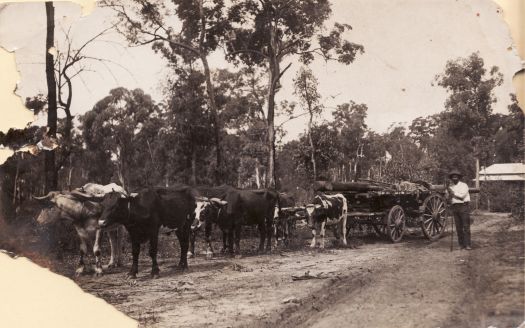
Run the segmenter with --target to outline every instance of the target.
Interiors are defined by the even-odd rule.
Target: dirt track
[[[125,280],[125,273],[130,267],[117,269],[100,278],[86,276],[76,279],[82,289],[103,298],[147,327],[300,327],[490,327],[516,327],[524,321],[524,226],[505,216],[477,215],[473,230],[473,251],[450,251],[450,235],[434,243],[427,242],[417,229],[398,244],[391,244],[374,237],[363,236],[355,238],[360,246],[356,249],[330,248],[324,251],[301,248],[293,251],[277,250],[271,255],[249,256],[239,259],[218,258],[207,262],[203,257],[190,260],[190,270],[181,274],[173,265],[179,261],[172,256],[160,258],[161,279],[149,279],[149,262],[146,257],[141,258],[139,277],[136,281]],[[294,281],[291,276],[303,276],[307,273],[316,278]]]

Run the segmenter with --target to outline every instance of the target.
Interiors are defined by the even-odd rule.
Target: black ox
[[[133,261],[129,276],[134,279],[138,271],[138,260],[141,244],[149,241],[149,254],[152,260],[152,266],[151,277],[157,277],[160,271],[157,263],[158,235],[160,227],[164,226],[175,230],[181,248],[179,267],[188,268],[187,256],[191,218],[195,208],[195,197],[192,189],[184,186],[173,188],[151,188],[143,190],[133,197],[124,197],[117,193],[108,193],[102,202],[104,209],[99,221],[100,226],[104,227],[116,222],[124,225],[128,232],[131,240]]]
[[[241,230],[243,225],[257,225],[260,235],[259,252],[264,251],[265,240],[266,242],[266,250],[271,251],[271,244],[272,228],[275,209],[278,204],[278,195],[275,191],[269,190],[241,190],[231,187],[222,187],[221,191],[216,193],[199,191],[201,194],[214,195],[216,199],[209,198],[203,202],[203,209],[196,213],[194,227],[206,226],[206,240],[208,244],[208,251],[212,252],[209,241],[210,241],[211,227],[213,223],[217,224],[223,232],[223,244],[224,248],[228,248],[230,254],[240,254],[240,248]]]

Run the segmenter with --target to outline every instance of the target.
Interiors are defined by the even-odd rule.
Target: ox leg
[[[196,235],[197,231],[193,230],[190,230],[189,241],[189,249],[187,253],[187,257],[190,258],[194,257],[195,255],[195,245]]]
[[[138,240],[138,237],[133,238],[133,236],[131,237],[132,245],[132,264],[129,274],[128,272],[128,277],[134,279],[135,279],[138,272],[138,260],[140,252],[140,243],[136,240]]]
[[[289,217],[286,221],[286,224],[284,228],[285,229],[284,234],[284,244],[287,246],[289,246],[292,238],[293,225],[295,221],[294,220],[294,219]]]
[[[150,238],[150,245],[149,254],[151,258],[152,262],[152,267],[151,274],[150,274],[152,278],[158,278],[160,272],[157,261],[158,243],[158,228],[157,231]]]
[[[96,231],[96,235],[95,240],[93,247],[93,251],[95,258],[95,276],[100,276],[104,273],[103,272],[101,261],[100,240],[101,242],[102,231],[99,227]]]
[[[207,259],[211,259],[212,258],[214,253],[213,250],[211,242],[211,236],[212,224],[207,222],[205,226],[205,233],[206,253],[206,257]]]
[[[223,254],[227,253],[229,249],[229,245],[230,245],[228,241],[230,237],[230,233],[231,229],[221,229],[222,233],[222,241],[223,247],[222,245],[221,253]]]
[[[332,225],[332,230],[337,242],[337,244],[340,244],[340,238],[341,240],[340,236],[341,238],[339,231],[339,225],[340,225],[339,223],[335,225]]]
[[[264,250],[264,244],[266,237],[266,228],[263,223],[258,225],[258,228],[260,236],[260,242],[258,250],[259,253],[262,253]]]
[[[316,246],[317,241],[316,240],[316,233],[317,235],[316,226],[318,224],[313,223],[315,224],[312,227],[312,240],[310,246],[310,248],[315,248]]]
[[[235,234],[234,228],[230,228],[223,232],[223,245],[225,252],[227,251],[230,255],[234,255],[234,232]]]
[[[240,224],[236,224],[233,229],[235,245],[235,254],[238,256],[242,255],[241,254],[240,249],[240,245],[241,233],[242,225]],[[229,247],[232,248],[232,246]]]
[[[121,251],[120,238],[119,233],[120,227],[116,227],[116,228],[111,230],[106,233],[108,233],[110,245],[111,253],[110,259],[106,269],[121,266],[121,260],[120,256]]]
[[[82,228],[78,226],[74,226],[80,239],[80,252],[79,267],[75,270],[75,275],[78,276],[84,273],[86,269],[85,267],[84,256],[86,256],[88,252],[88,239],[89,237],[87,232]]]
[[[178,229],[176,232],[177,237],[179,241],[181,251],[180,252],[181,255],[180,260],[178,266],[183,270],[188,268],[187,258],[187,254],[189,246],[189,238],[190,230],[188,225],[185,225],[182,229]]]
[[[265,229],[267,236],[266,248],[266,252],[271,253],[271,247],[272,231],[272,223],[273,223],[271,219],[267,220]]]
[[[279,235],[279,228],[278,226],[279,222],[274,222],[273,227],[273,233],[275,237],[274,246],[275,247],[277,248],[278,247]]]
[[[340,221],[341,228],[340,226],[340,228],[342,232],[343,238],[342,237],[343,245],[347,246],[347,221],[346,214]]]
[[[325,248],[325,242],[326,224],[326,220],[325,220],[321,223],[320,234],[321,241],[320,244],[320,248],[323,249]]]
[[[283,241],[283,242],[285,246],[289,246],[290,238],[290,229],[289,227],[291,222],[290,218],[287,218],[284,224]]]

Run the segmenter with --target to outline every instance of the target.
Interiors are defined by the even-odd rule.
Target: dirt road
[[[100,278],[86,277],[75,279],[83,289],[108,301],[121,311],[138,320],[144,327],[403,327],[516,327],[524,321],[524,227],[506,216],[479,215],[473,226],[473,251],[450,251],[450,235],[434,243],[427,242],[417,230],[398,244],[391,244],[376,237],[362,236],[355,238],[360,246],[356,249],[330,247],[324,251],[301,248],[293,251],[277,250],[271,255],[249,256],[239,259],[219,258],[209,261],[201,257],[191,260],[189,272],[180,273],[173,265],[179,261],[172,256],[160,260],[161,278],[153,280],[148,277],[150,261],[142,257],[138,280],[125,280],[125,273],[130,267],[115,270]],[[299,277],[303,280],[293,280],[292,276]]]

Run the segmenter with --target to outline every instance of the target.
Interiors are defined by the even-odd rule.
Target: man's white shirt
[[[470,202],[469,188],[467,184],[463,182],[459,181],[456,185],[452,184],[448,187],[453,191],[454,195],[460,198],[461,198],[461,200],[453,196],[451,200],[452,204],[458,204],[468,202]]]

